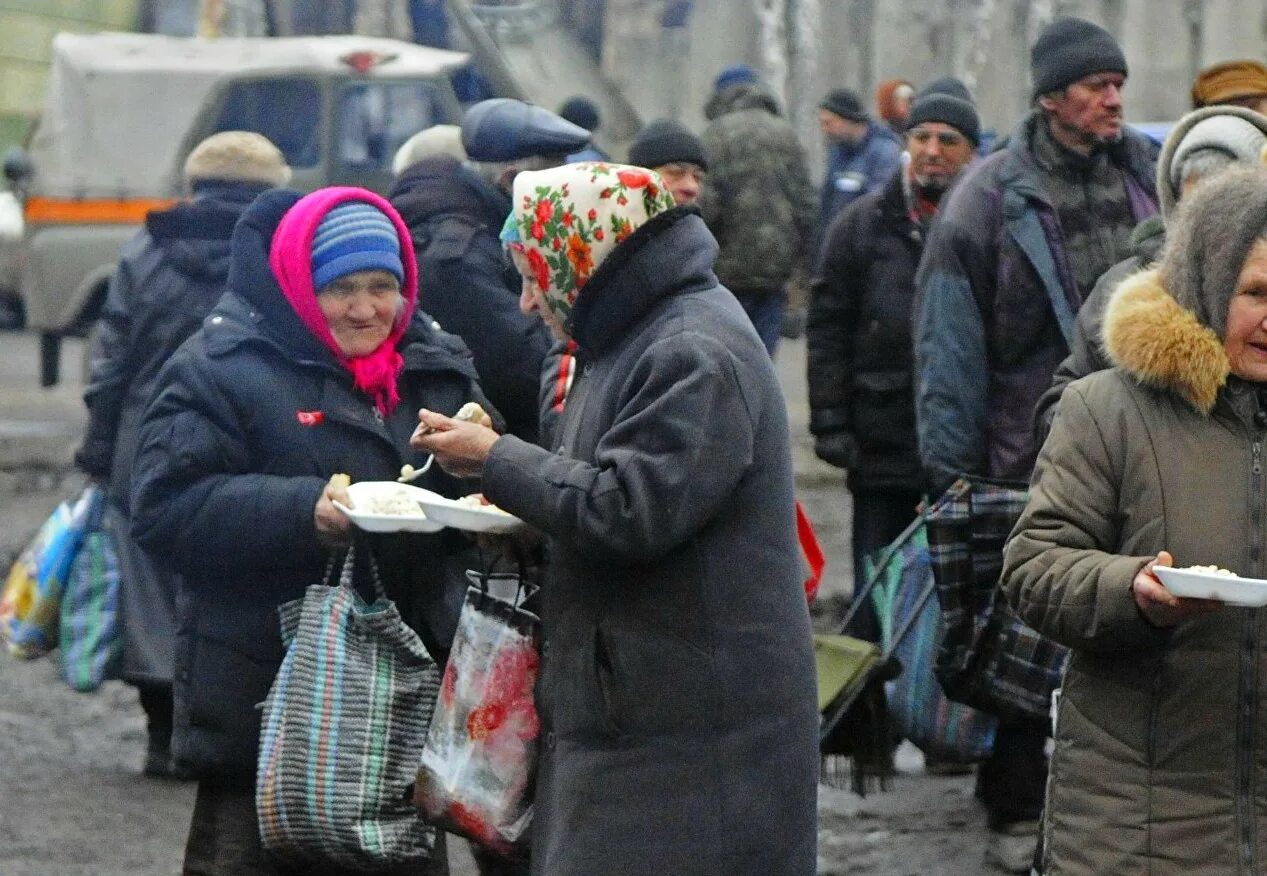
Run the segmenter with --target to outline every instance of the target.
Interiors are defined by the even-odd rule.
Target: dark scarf
[[[1082,299],[1086,298],[1100,276],[1110,267],[1131,254],[1131,234],[1135,224],[1122,168],[1113,159],[1112,148],[1098,148],[1085,156],[1066,148],[1055,140],[1045,117],[1040,117],[1034,127],[1033,144],[1034,157],[1045,178],[1044,190],[1057,214],[1063,237],[1068,264]]]

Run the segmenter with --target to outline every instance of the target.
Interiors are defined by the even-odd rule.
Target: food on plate
[[[508,512],[491,503],[480,493],[465,496],[455,500],[456,504],[462,507],[475,510],[488,511],[511,516]]]
[[[407,492],[403,491],[373,495],[364,503],[362,510],[369,514],[394,516],[418,516],[422,513],[417,502]]]
[[[1236,573],[1226,569],[1213,565],[1194,565],[1186,568],[1187,571],[1197,572],[1222,576],[1227,577],[1237,577]]]

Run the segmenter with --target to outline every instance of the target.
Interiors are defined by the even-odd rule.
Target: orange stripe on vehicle
[[[169,208],[175,200],[152,198],[123,200],[105,199],[93,199],[77,200],[43,197],[32,197],[27,200],[24,209],[24,218],[27,223],[63,223],[140,224],[151,210]]]

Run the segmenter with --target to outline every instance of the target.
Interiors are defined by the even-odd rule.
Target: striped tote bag
[[[112,534],[104,528],[101,517],[103,503],[91,521],[83,542],[71,565],[60,608],[60,641],[62,677],[72,689],[82,692],[96,691],[105,680],[118,678],[122,654],[122,639],[119,621],[119,598],[120,574],[118,557]]]
[[[262,843],[276,858],[294,865],[336,866],[369,872],[417,863],[421,871],[435,849],[435,830],[425,824],[410,798],[439,686],[439,671],[416,633],[403,622],[395,605],[386,598],[371,554],[367,563],[377,598],[368,604],[353,587],[354,550],[348,550],[337,586],[311,585],[303,597],[280,608],[285,657],[264,703],[256,786],[257,815]]]

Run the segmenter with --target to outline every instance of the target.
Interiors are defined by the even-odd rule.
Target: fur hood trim
[[[1227,382],[1231,368],[1222,343],[1213,330],[1201,324],[1195,315],[1178,304],[1162,285],[1158,271],[1150,270],[1131,275],[1121,282],[1108,303],[1102,328],[1102,343],[1109,358],[1141,383],[1175,393],[1203,414],[1209,414],[1213,408],[1219,391]]]

